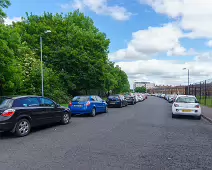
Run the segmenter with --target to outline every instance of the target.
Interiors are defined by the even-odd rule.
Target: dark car
[[[123,106],[127,106],[128,104],[124,96],[122,95],[116,94],[118,95],[110,95],[107,100],[108,107],[118,107],[122,108]]]
[[[21,137],[29,134],[32,127],[34,127],[52,123],[56,122],[60,122],[63,124],[68,124],[70,120],[71,116],[71,112],[68,108],[62,107],[52,100],[44,97],[34,96],[18,96],[20,97],[16,97],[4,98],[0,104],[0,130],[1,132],[5,132],[10,131]]]
[[[126,100],[128,103],[128,104],[132,104],[132,105],[136,104],[136,100],[134,95],[130,95],[128,94],[124,96]]]

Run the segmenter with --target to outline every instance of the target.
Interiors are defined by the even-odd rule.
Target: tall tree
[[[3,10],[5,8],[7,8],[11,5],[10,0],[0,0],[0,23],[1,25],[4,21],[4,17],[5,19],[7,15],[6,14]]]
[[[26,41],[29,45],[32,50],[39,56],[40,51],[38,50],[39,46],[39,36],[43,35],[44,47],[43,52],[44,56],[44,60],[47,66],[57,70],[63,80],[64,84],[68,89],[69,93],[73,93],[73,91],[86,91],[92,89],[102,89],[104,86],[104,78],[103,73],[105,64],[108,59],[108,49],[110,41],[107,39],[105,34],[100,32],[94,25],[93,21],[89,17],[85,17],[84,14],[80,13],[79,11],[75,11],[64,16],[62,14],[58,14],[54,15],[50,13],[46,13],[42,16],[32,15],[27,14],[27,16],[24,22],[18,23],[16,25],[19,29],[20,33],[24,33],[22,36],[23,41]],[[52,33],[48,35],[43,34],[47,30],[51,30]]]
[[[135,90],[135,92],[142,93],[146,93],[146,88],[144,87],[136,87]]]

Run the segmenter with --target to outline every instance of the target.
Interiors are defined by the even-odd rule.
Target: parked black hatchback
[[[68,124],[70,120],[71,116],[71,114],[68,108],[62,107],[52,100],[44,97],[34,96],[22,96],[18,97],[14,97],[10,98],[7,97],[2,100],[1,99],[0,108],[0,130],[1,132],[5,132],[10,131],[21,137],[29,134],[32,127],[34,127],[52,123],[56,122],[60,122],[63,124]]]

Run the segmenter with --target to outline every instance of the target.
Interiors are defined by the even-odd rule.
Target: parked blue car
[[[98,96],[97,96],[91,95],[93,96],[77,96],[73,98],[69,105],[69,108],[73,116],[74,115],[92,115],[90,116],[95,117],[97,113],[107,113],[108,111],[107,103]]]

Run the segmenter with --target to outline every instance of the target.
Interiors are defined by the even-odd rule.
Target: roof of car
[[[30,95],[26,95],[24,96],[0,96],[0,98],[3,97],[3,98],[12,99],[17,99],[27,97],[41,97],[43,96]]]
[[[193,95],[178,95],[178,97],[196,97]]]

